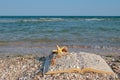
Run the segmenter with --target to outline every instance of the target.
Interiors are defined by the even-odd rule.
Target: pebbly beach
[[[30,54],[26,55],[20,55],[8,56],[0,58],[0,80],[54,80],[52,79],[57,80],[63,80],[63,79],[67,80],[71,79],[72,80],[76,79],[77,80],[86,80],[90,79],[94,80],[98,79],[96,80],[119,80],[120,78],[120,57],[118,56],[119,57],[107,56],[101,56],[113,71],[115,74],[116,75],[111,75],[107,74],[92,72],[87,72],[83,74],[77,72],[67,73],[66,72],[64,73],[50,74],[46,75],[48,74],[43,74],[43,70],[46,57],[42,57],[39,55],[35,55]],[[101,66],[100,66],[101,68],[103,67]],[[77,54],[79,54],[78,52]],[[57,64],[59,64],[58,62]]]
[[[45,16],[47,17],[39,16],[31,16],[33,17],[27,16],[3,16],[5,17],[0,17],[0,80],[120,80],[120,39],[119,35],[120,33],[120,29],[119,25],[120,17],[103,17],[87,16],[89,17],[81,16],[72,16],[74,17],[68,16]],[[97,64],[95,60],[100,61],[106,63],[107,67],[97,67],[97,69],[103,69],[112,71],[115,75],[111,75],[100,73],[96,73],[97,71],[95,72],[90,70],[89,72],[82,73],[75,72],[71,70],[71,72],[65,72],[54,74],[45,74],[43,75],[45,60],[46,62],[46,57],[49,56],[56,47],[57,44],[61,46],[66,46],[68,49],[69,54],[75,53],[76,54],[80,54],[78,58],[77,56],[73,54],[73,55],[70,59],[69,56],[65,58],[60,58],[62,62],[67,61],[70,63],[69,61],[74,61],[74,63],[69,65],[68,63],[67,68],[71,67],[70,65],[75,65],[80,62],[81,65],[82,62],[83,66],[80,68],[84,68],[84,66],[92,67],[96,69],[96,67],[93,67],[93,64]],[[91,60],[86,60],[86,58],[81,55],[82,52],[87,53],[90,55],[93,54],[98,55],[103,60],[98,60],[94,57],[95,58],[89,58],[93,61],[89,62]],[[58,68],[64,68],[63,66],[55,66]],[[60,63],[58,57],[58,61],[56,58],[56,62]],[[52,67],[49,66],[50,71]],[[57,69],[53,67],[54,71],[55,70]],[[101,66],[104,63],[100,63]],[[55,63],[59,65],[61,64]],[[74,60],[69,60],[72,59]]]

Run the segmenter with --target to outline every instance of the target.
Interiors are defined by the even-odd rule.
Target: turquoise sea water
[[[116,17],[110,16],[106,16],[108,17],[102,16],[1,16],[0,19],[0,46],[21,46],[19,45],[26,46],[49,46],[53,46],[57,44],[71,46],[91,46],[95,48],[96,46],[99,47],[119,48],[118,49],[120,48],[120,16],[114,16]]]

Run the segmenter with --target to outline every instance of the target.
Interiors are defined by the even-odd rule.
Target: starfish
[[[56,57],[60,58],[61,56],[65,55],[68,50],[67,47],[63,46],[65,47],[59,47],[57,44],[57,50],[53,50],[52,53],[54,53],[58,55]]]
[[[56,57],[51,59],[51,65],[55,65],[55,59],[58,58],[62,57],[64,54],[65,56],[64,52],[65,54],[68,50],[67,47],[59,47],[57,44],[57,49],[52,51],[52,53],[58,54],[56,56]]]
[[[59,56],[65,55],[63,54],[68,51],[67,48],[68,47],[59,47],[57,44],[57,50],[53,50],[52,53],[54,53],[58,55]]]

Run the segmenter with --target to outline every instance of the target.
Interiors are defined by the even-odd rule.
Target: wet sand
[[[24,42],[9,42],[11,43],[7,42],[9,43],[1,43],[0,46],[0,57],[4,56],[19,55],[31,54],[35,54],[43,56],[46,56],[50,54],[53,49],[56,49],[56,44],[39,43],[35,43],[27,42],[28,43]],[[66,46],[68,47],[68,51],[70,52],[74,52],[79,53],[80,51],[82,52],[86,52],[93,53],[105,56],[120,56],[120,49],[119,45],[118,47],[102,46],[97,46],[81,45],[72,45],[60,44],[60,46]]]

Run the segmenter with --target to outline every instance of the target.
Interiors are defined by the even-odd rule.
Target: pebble
[[[90,72],[92,73],[79,74],[81,73],[62,73],[58,74],[44,75],[43,77],[42,73],[43,65],[45,59],[40,60],[42,59],[40,58],[39,60],[35,61],[36,60],[35,58],[30,56],[31,57],[27,56],[28,57],[24,56],[20,56],[22,57],[16,57],[5,59],[0,59],[0,80],[120,80],[120,76],[116,77],[115,77],[111,75],[101,74]],[[108,63],[115,73],[120,75],[120,62],[116,62],[116,60],[114,57],[115,61],[113,62],[111,58],[105,57],[104,58],[106,61]]]

